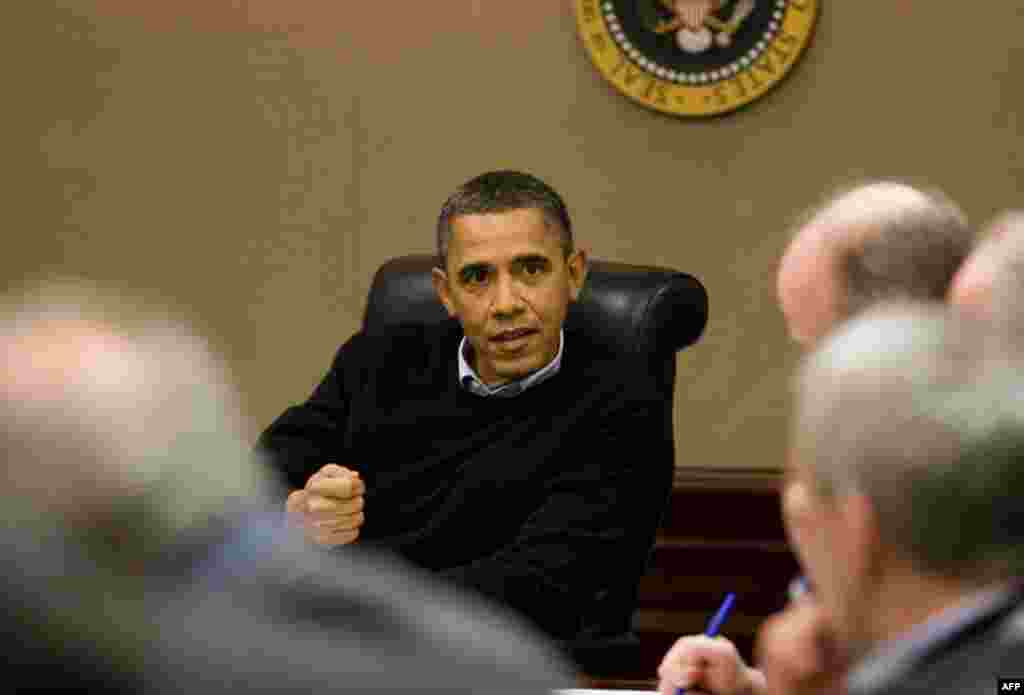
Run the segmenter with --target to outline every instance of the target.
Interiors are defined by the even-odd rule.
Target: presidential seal
[[[622,93],[648,107],[680,116],[709,116],[730,112],[763,96],[789,73],[810,41],[819,11],[819,0],[576,0],[577,19],[580,35],[588,54],[602,75]]]

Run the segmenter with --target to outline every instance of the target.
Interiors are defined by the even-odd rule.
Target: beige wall
[[[582,241],[595,257],[672,266],[698,275],[710,290],[711,320],[703,342],[680,358],[676,415],[680,465],[778,467],[782,462],[788,405],[786,378],[795,358],[774,303],[772,274],[792,216],[833,186],[859,177],[902,176],[942,187],[981,221],[1003,206],[1018,205],[1024,142],[1019,136],[1024,48],[1019,39],[1024,13],[1015,3],[986,3],[982,11],[962,4],[901,0],[825,0],[817,38],[801,65],[779,89],[746,111],[710,121],[683,121],[645,110],[615,93],[595,72],[576,37],[572,3],[565,0],[450,0],[379,3],[255,0],[246,4],[219,0],[23,0],[0,26],[4,203],[0,274],[6,287],[50,273],[85,275],[124,292],[162,298],[182,310],[228,356],[256,427],[264,425],[289,403],[304,398],[328,365],[336,346],[357,328],[371,274],[387,257],[430,250],[436,209],[454,186],[485,169],[512,167],[536,172],[565,194]]]

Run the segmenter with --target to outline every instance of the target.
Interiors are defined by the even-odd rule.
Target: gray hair
[[[267,491],[246,444],[237,396],[223,366],[191,331],[150,308],[107,297],[86,284],[56,283],[4,301],[0,309],[0,449],[4,451],[3,482],[7,505],[22,517],[48,521],[100,551],[116,538],[116,554],[137,561],[133,554],[154,551],[186,529],[192,529],[226,513],[229,501],[250,499]]]
[[[884,542],[907,557],[920,571],[981,583],[1024,571],[1024,506],[1019,501],[1024,498],[1024,380],[1019,359],[993,346],[980,322],[951,314],[943,306],[889,305],[873,309],[839,329],[805,360],[795,383],[798,396],[795,440],[797,456],[812,468],[821,495],[863,494],[871,500]]]

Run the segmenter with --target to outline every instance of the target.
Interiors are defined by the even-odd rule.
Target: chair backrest
[[[708,297],[703,285],[691,275],[662,267],[632,265],[593,259],[581,298],[569,308],[595,338],[619,350],[635,352],[645,357],[655,366],[664,365],[663,384],[670,392],[674,384],[676,352],[696,342],[703,333],[708,317]],[[374,333],[400,323],[438,323],[447,320],[447,314],[437,298],[431,281],[431,270],[436,264],[436,256],[423,254],[395,258],[383,263],[373,278],[363,324],[365,332]]]

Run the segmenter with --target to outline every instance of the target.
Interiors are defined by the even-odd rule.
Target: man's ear
[[[432,283],[439,300],[447,311],[450,317],[454,318],[458,317],[451,300],[447,274],[439,268],[432,268]]]
[[[880,570],[879,562],[882,558],[883,546],[879,531],[877,514],[870,498],[862,494],[849,494],[836,501],[840,506],[845,536],[843,553],[847,557],[849,571],[862,582],[870,581]]]
[[[586,249],[578,248],[572,252],[567,260],[567,266],[570,278],[570,288],[572,301],[576,301],[584,285],[589,267]]]

